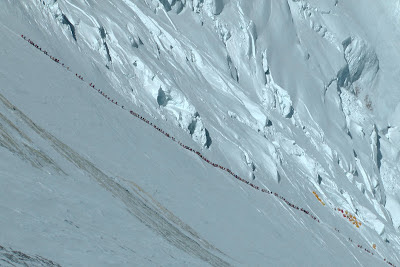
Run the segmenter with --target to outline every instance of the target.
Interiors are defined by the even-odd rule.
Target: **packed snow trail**
[[[250,182],[242,178],[238,175],[229,169],[211,161],[204,156],[198,151],[184,144],[168,133],[139,114],[129,109],[130,114],[138,118],[158,131],[173,141],[177,143],[182,147],[187,150],[195,154],[200,157],[203,161],[216,168],[218,168],[224,171],[243,183],[244,183],[261,192],[272,195],[284,201],[288,206],[292,208],[300,211],[311,217],[311,218],[319,223],[319,219],[306,209],[298,207],[281,196],[277,193],[271,191],[267,189],[261,189],[257,186]],[[42,48],[29,39],[26,39],[27,36],[21,35],[21,37],[48,57],[55,62],[65,68],[69,72],[73,73],[70,67],[61,62],[58,58],[48,54],[47,50],[42,50]],[[120,105],[101,90],[95,87],[94,83],[91,82],[87,84],[99,93],[104,97],[110,102],[116,105],[125,110],[126,110],[124,106]],[[76,72],[75,76],[82,81],[85,81],[84,77]]]
[[[218,168],[226,172],[243,183],[250,186],[254,189],[263,193],[275,196],[284,202],[290,207],[300,211],[308,215],[316,222],[320,223],[319,219],[307,210],[299,207],[290,202],[285,198],[277,193],[264,188],[262,189],[250,182],[242,178],[231,170],[209,160],[199,152],[184,144],[168,133],[139,114],[129,109],[129,113],[152,127],[173,141],[178,143],[183,148],[199,156],[202,160],[216,168]],[[114,181],[110,184],[104,182],[114,180],[103,173],[92,164],[84,159],[75,162],[74,157],[80,157],[68,147],[67,151],[63,150],[59,152],[65,156],[69,160],[77,166],[86,171],[100,183],[104,187],[109,191],[113,193],[123,194],[121,200],[128,205],[125,201],[132,197],[128,196],[124,196],[126,191],[130,195],[130,193],[118,183]],[[58,58],[48,54],[48,52],[23,35],[20,35],[23,39],[68,71],[73,73],[70,67],[61,62]],[[128,110],[124,106],[119,104],[101,90],[96,88],[93,82],[87,83],[90,87],[104,97],[110,102],[118,106],[124,110]],[[373,256],[377,255],[372,252],[361,245],[357,243],[357,247]],[[75,76],[82,81],[86,82],[83,76],[75,72]],[[396,266],[393,263],[389,262],[386,258],[382,258],[383,261],[392,266]],[[222,261],[223,265],[218,264],[218,266],[230,265],[218,257],[217,259]],[[190,249],[188,252],[184,246],[184,251],[191,253],[196,252]],[[171,242],[164,234],[166,233],[159,233],[166,239]],[[104,176],[106,179],[98,179],[98,176]],[[204,260],[203,255],[196,255]],[[219,261],[212,261],[212,264],[207,260],[212,265]],[[4,101],[4,97],[0,95],[0,99]],[[132,204],[136,201],[128,201],[128,203]],[[351,238],[347,238],[349,242],[353,242]],[[334,230],[340,233],[340,231],[335,227]],[[59,144],[66,146],[56,139]],[[332,208],[335,210],[340,210],[343,214],[343,210]],[[182,248],[173,242],[172,242],[175,246]],[[151,226],[144,221],[143,221],[146,225]],[[82,162],[89,163],[82,165]],[[333,228],[327,224],[323,223],[331,228]],[[211,255],[215,257],[212,253]]]

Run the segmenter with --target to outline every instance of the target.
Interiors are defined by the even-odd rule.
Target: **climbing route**
[[[351,213],[346,210],[345,210],[338,208],[336,209],[334,209],[342,213],[343,217],[347,218],[350,222],[358,228],[363,224],[357,220],[356,216],[352,215]]]
[[[315,191],[313,191],[314,196],[315,196],[322,205],[325,206],[325,203],[323,202]]]
[[[22,38],[34,47],[50,58],[50,59],[64,68],[69,72],[73,73],[75,77],[84,82],[93,90],[101,95],[111,103],[130,113],[134,117],[139,119],[165,136],[174,142],[184,149],[195,154],[206,163],[215,168],[218,168],[219,170],[228,174],[240,182],[249,186],[255,190],[267,195],[275,197],[283,202],[292,209],[297,210],[305,214],[318,223],[321,223],[318,217],[307,210],[294,204],[281,195],[266,188],[262,188],[241,177],[233,171],[208,159],[200,152],[186,145],[164,130],[138,113],[128,109],[113,99],[102,90],[96,87],[94,83],[88,81],[81,75],[72,71],[70,67],[63,63],[57,58],[51,55],[45,50],[24,35],[21,35]],[[347,218],[351,222],[358,228],[363,224],[358,221],[356,217],[347,211],[337,208],[333,209],[342,213],[343,217]],[[357,243],[358,248],[373,256],[376,255],[372,251]],[[323,206],[326,206],[317,193],[313,191],[314,195]],[[390,262],[385,258],[382,260],[392,266],[396,266]],[[352,239],[348,238],[348,242],[354,243]],[[373,249],[377,249],[374,243]],[[341,232],[336,228],[334,228],[339,233]]]

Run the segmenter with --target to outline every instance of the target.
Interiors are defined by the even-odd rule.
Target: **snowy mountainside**
[[[0,236],[0,244],[31,254],[37,254],[63,265],[93,263],[101,265],[138,263],[155,265],[180,263],[186,265],[258,265],[264,263],[291,265],[379,265],[387,257],[398,265],[400,252],[400,184],[399,180],[400,94],[396,87],[399,81],[397,62],[400,56],[396,45],[399,39],[398,24],[399,1],[391,0],[380,3],[373,1],[288,1],[190,0],[96,1],[84,0],[52,1],[8,0],[0,4],[2,46],[0,75],[4,100],[2,107],[1,178],[3,192],[2,209],[7,216],[0,221],[7,234]],[[256,185],[279,193],[298,205],[309,209],[324,223],[320,226],[282,204],[277,200],[262,196],[237,183],[224,173],[211,169],[194,156],[186,153],[127,115],[111,107],[63,69],[59,68],[21,40],[18,34],[25,34],[86,79],[92,81],[126,106],[138,111],[211,159],[231,169]],[[364,253],[347,241],[349,237],[369,246],[377,245],[375,257]],[[346,209],[363,223],[358,229],[334,208]],[[50,200],[55,203],[47,211],[39,207]],[[36,124],[48,134],[39,134],[28,120]],[[314,197],[313,191],[317,192],[325,206]],[[12,103],[17,109],[8,108],[4,103]],[[186,241],[182,245],[174,239]]]

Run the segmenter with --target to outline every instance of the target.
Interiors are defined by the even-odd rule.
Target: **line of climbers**
[[[325,206],[325,203],[323,202],[315,191],[313,191],[314,196],[316,197],[323,206]]]
[[[301,211],[310,216],[318,222],[320,222],[318,218],[314,216],[308,211],[293,204],[278,194],[271,191],[267,189],[261,189],[257,186],[242,178],[230,170],[218,164],[211,161],[201,154],[201,152],[197,151],[186,145],[177,140],[171,135],[155,125],[134,111],[130,110],[130,114],[138,118],[148,124],[152,126],[161,133],[175,142],[177,142],[180,146],[189,151],[194,153],[207,163],[228,173],[238,180],[248,185],[261,192],[273,195],[279,198],[285,202],[289,206],[293,208]]]
[[[376,255],[373,252],[366,248],[363,249],[363,246],[358,244],[357,243],[357,247],[361,249],[362,251],[362,249],[366,252],[372,255]],[[392,266],[396,266],[394,264],[390,262],[385,258],[384,257],[384,262],[385,262],[390,265]],[[374,243],[373,248],[376,249],[376,245]],[[353,240],[349,239],[350,242],[353,242],[351,241]]]
[[[365,248],[364,247],[364,251],[372,255],[374,255],[374,253],[369,250]],[[357,244],[357,247],[361,249],[363,249],[363,246],[359,244]],[[348,241],[352,243],[354,243],[352,239],[350,238],[348,238]],[[336,228],[335,227],[335,232],[336,230],[339,234],[341,232]],[[375,247],[372,248],[376,249],[376,245]]]
[[[368,253],[372,255],[376,255],[373,252],[366,248],[363,248],[363,246],[359,244],[357,244],[357,247],[362,250],[363,250]],[[394,264],[390,262],[385,258],[383,258],[384,262],[385,262],[390,265],[392,266],[396,266]],[[348,238],[348,241],[352,243],[354,243],[352,239],[350,238]],[[374,244],[372,245],[373,249],[376,249],[376,244]],[[340,232],[337,228],[334,228],[339,234]]]
[[[361,222],[357,220],[356,216],[353,215],[346,210],[341,209],[339,208],[335,208],[337,209],[333,209],[336,210],[342,213],[343,217],[348,218],[349,221],[353,223],[353,225],[355,225],[358,229],[362,224]]]
[[[358,229],[362,224],[362,223],[358,221],[356,217],[346,210],[345,210],[338,208],[334,208],[335,211],[338,211],[342,213],[343,215],[343,217],[348,218],[350,222],[353,222],[354,226],[355,224]],[[372,255],[376,255],[373,252],[366,248],[364,248],[364,251]],[[323,203],[321,199],[319,198],[317,193],[314,190],[313,193],[321,203]],[[388,264],[392,266],[396,266],[394,264],[386,260],[386,258],[384,258],[384,261]],[[363,249],[363,246],[359,244],[357,244],[357,247],[361,249]],[[375,251],[376,249],[376,244],[372,244],[372,247]],[[350,238],[348,238],[348,241],[352,243],[353,243],[353,240]],[[339,233],[341,232],[335,227],[334,229]]]
[[[45,50],[41,50],[43,49],[40,47],[31,40],[29,39],[27,39],[27,37],[23,35],[21,35],[21,37],[36,48],[42,52],[52,60],[68,70],[69,72],[70,70],[70,68],[63,63],[60,62],[59,59],[56,58],[48,54],[49,53]],[[99,89],[96,91],[98,92],[110,101],[115,104],[119,106],[118,103],[105,94]],[[84,80],[83,76],[82,76],[77,73],[75,73],[75,76],[82,81],[84,81]],[[89,86],[94,89],[95,89],[95,85],[93,83],[89,83]],[[124,109],[124,106],[122,106],[120,107]]]
[[[342,213],[343,217],[347,218],[350,222],[358,228],[363,224],[361,222],[357,220],[356,216],[352,215],[351,213],[346,210],[344,211],[343,209],[339,208],[333,208],[334,211],[338,211]],[[313,192],[314,196],[316,197],[321,204],[325,206],[325,204],[314,190]]]
[[[275,193],[267,189],[261,189],[257,186],[242,178],[229,169],[224,167],[209,160],[205,157],[198,151],[197,151],[175,139],[175,138],[139,114],[131,110],[130,109],[130,114],[138,118],[169,138],[173,141],[178,143],[182,147],[187,150],[196,154],[207,163],[228,173],[238,180],[246,184],[259,191],[276,197],[280,199],[285,202],[288,206],[292,208],[300,211],[308,215],[314,220],[320,223],[318,218],[308,211],[293,204],[277,193]],[[59,59],[49,55],[47,51],[43,50],[36,44],[25,36],[21,35],[22,38],[39,50],[55,62],[59,64],[66,69],[71,72],[70,68],[63,63],[60,63]],[[117,102],[112,99],[100,89],[95,89],[95,86],[91,81],[88,85],[99,93],[112,103],[120,107],[125,110],[124,106],[120,106]],[[82,81],[84,81],[84,77],[75,72],[75,76]],[[396,266],[391,263],[385,259],[383,260],[391,266]],[[369,251],[365,249],[365,251],[371,253],[373,256],[374,254]],[[359,244],[359,248],[363,248]],[[335,228],[335,230],[340,231]]]

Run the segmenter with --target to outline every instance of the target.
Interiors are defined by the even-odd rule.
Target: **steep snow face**
[[[337,216],[333,208],[338,207],[348,210],[362,220],[364,230],[358,235],[365,240],[389,247],[386,251],[396,260],[400,260],[400,210],[400,164],[400,99],[398,67],[400,56],[397,45],[400,39],[398,27],[400,7],[398,1],[293,0],[289,1],[261,0],[188,0],[98,1],[80,0],[58,1],[7,0],[1,3],[2,24],[16,32],[27,34],[86,78],[90,76],[97,87],[112,90],[122,99],[148,116],[192,140],[198,149],[261,186],[266,186],[303,203],[315,203],[314,190],[318,191],[330,208],[329,216]],[[14,150],[23,155],[33,150],[29,145]],[[28,158],[35,164],[36,158]],[[58,168],[50,161],[49,165]]]

